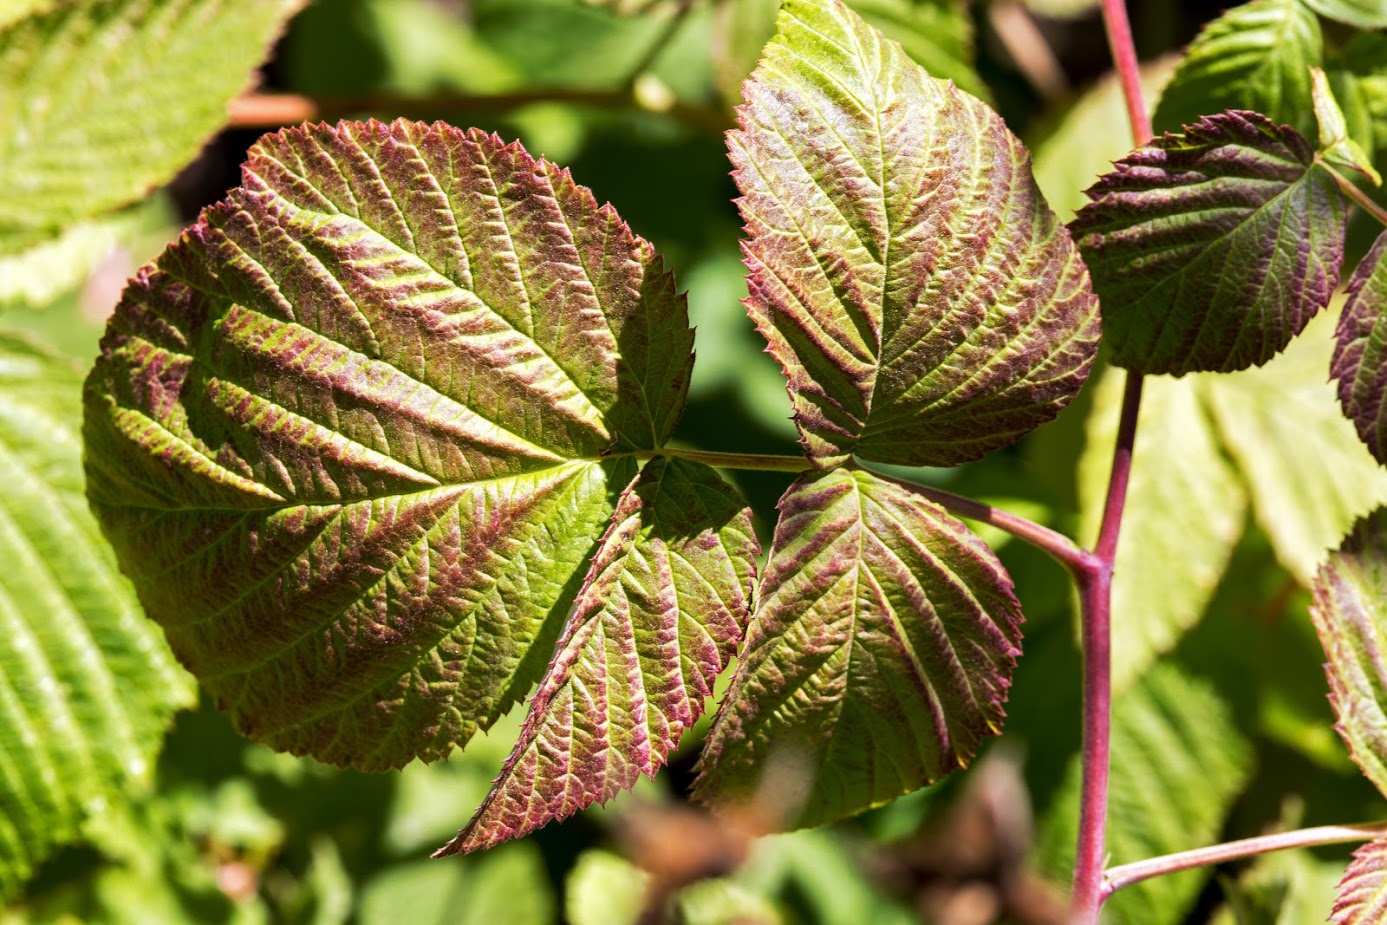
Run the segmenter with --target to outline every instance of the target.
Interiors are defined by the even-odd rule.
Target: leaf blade
[[[135,0],[81,0],[37,8],[34,15],[6,26],[0,36],[0,119],[10,128],[0,140],[0,253],[12,253],[51,237],[72,222],[132,203],[171,179],[227,120],[226,105],[246,87],[276,37],[301,4],[300,0],[196,0],[155,6]]]
[[[943,510],[902,487],[862,470],[835,469],[801,478],[780,501],[782,515],[737,673],[711,728],[700,763],[696,797],[725,805],[746,800],[783,757],[807,779],[791,782],[799,795],[772,794],[787,801],[785,824],[812,825],[858,812],[933,781],[968,761],[985,734],[997,731],[1019,643],[1020,612],[1004,569],[986,546]]]
[[[164,626],[175,649],[245,731],[280,748],[373,769],[441,756],[495,720],[537,680],[621,489],[633,476],[632,448],[663,443],[681,408],[692,355],[684,305],[653,249],[561,170],[489,135],[401,121],[314,126],[266,136],[251,153],[243,184],[133,282],[113,319],[86,390],[89,496],[150,614]]]
[[[1343,247],[1344,211],[1342,196],[1327,171],[1313,169],[1314,150],[1297,134],[1253,112],[1228,112],[1186,127],[1185,135],[1167,135],[1127,156],[1089,192],[1092,200],[1071,225],[1105,305],[1104,332],[1116,365],[1144,373],[1181,375],[1195,371],[1229,372],[1264,363],[1287,345],[1328,302],[1337,284]]]
[[[1379,463],[1387,464],[1387,431],[1381,423],[1387,408],[1387,365],[1383,351],[1387,344],[1387,252],[1387,232],[1383,232],[1356,268],[1348,284],[1348,298],[1336,329],[1335,346],[1330,368],[1330,377],[1338,381],[1338,397],[1345,416],[1353,423],[1361,439]]]
[[[659,770],[685,730],[692,726],[744,632],[758,550],[747,506],[712,470],[701,464],[658,458],[647,464],[623,495],[557,648],[557,653],[531,705],[524,730],[493,787],[468,824],[437,855],[470,852],[531,831],[595,803],[603,803]]]
[[[742,250],[750,272],[747,308],[788,377],[802,444],[817,465],[832,466],[854,452],[867,459],[904,464],[956,464],[1005,445],[1057,413],[1086,377],[1096,337],[1096,304],[1071,243],[1037,193],[1024,149],[990,109],[921,71],[893,42],[885,41],[842,4],[792,0],[782,11],[779,31],[750,81],[729,146],[749,240]]]
[[[1355,850],[1353,857],[1339,885],[1335,903],[1329,919],[1330,925],[1369,925],[1382,920],[1387,913],[1387,839],[1378,838]]]
[[[77,826],[105,801],[119,799],[124,787],[147,783],[172,712],[195,701],[191,679],[180,671],[121,575],[84,502],[76,431],[78,375],[64,363],[11,335],[2,335],[0,347],[0,471],[8,488],[0,502],[0,550],[9,565],[0,576],[0,819],[0,897],[11,897],[52,847],[77,835]]]

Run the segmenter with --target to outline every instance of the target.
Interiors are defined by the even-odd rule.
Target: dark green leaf
[[[1261,113],[1277,123],[1289,124],[1304,132],[1312,132],[1310,67],[1321,65],[1321,34],[1317,17],[1299,0],[1256,0],[1233,7],[1207,25],[1193,43],[1161,97],[1152,118],[1156,131],[1178,132],[1201,117],[1228,110],[1249,110]]]
[[[1380,463],[1387,464],[1387,429],[1383,425],[1387,412],[1387,258],[1387,232],[1383,232],[1356,269],[1348,284],[1349,297],[1336,330],[1336,345],[1330,369],[1331,377],[1338,380],[1338,395],[1344,413],[1354,424],[1360,437]]]
[[[1344,211],[1342,196],[1328,172],[1313,166],[1314,150],[1295,132],[1252,112],[1231,112],[1202,119],[1181,135],[1168,135],[1126,157],[1089,192],[1092,200],[1071,224],[1105,307],[1103,332],[1116,364],[1143,373],[1227,372],[1263,364],[1281,350],[1330,299],[1338,280],[1343,247]]]
[[[692,357],[684,306],[653,250],[563,171],[482,133],[403,122],[310,127],[267,136],[251,151],[243,183],[129,286],[86,387],[88,495],[150,615],[162,624],[174,649],[245,732],[280,749],[377,770],[443,755],[501,715],[539,679],[619,494],[635,474],[634,451],[650,452],[667,438],[682,405]]]
[[[1038,194],[1024,148],[987,106],[928,75],[838,1],[791,0],[781,13],[779,32],[747,86],[738,129],[728,136],[750,240],[744,250],[750,272],[747,308],[786,372],[803,445],[817,465],[835,465],[854,453],[876,461],[914,465],[957,464],[1008,444],[1055,415],[1078,390],[1092,361],[1097,331],[1096,303],[1072,242]]]
[[[866,809],[934,781],[967,762],[986,735],[998,731],[1019,641],[1020,615],[1009,578],[990,550],[958,521],[907,488],[862,470],[837,469],[801,477],[780,501],[781,516],[741,663],[709,734],[700,766],[699,797],[732,806],[753,798],[767,781],[783,786],[763,796],[784,806],[757,808],[792,826],[819,824]]]

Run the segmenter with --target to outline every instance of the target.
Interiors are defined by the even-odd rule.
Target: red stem
[[[1104,898],[1103,874],[1110,766],[1111,708],[1111,587],[1119,533],[1131,470],[1142,389],[1142,376],[1129,373],[1126,382],[1106,502],[1097,543],[1088,568],[1078,574],[1084,659],[1082,773],[1080,817],[1070,921],[1074,925],[1096,925]],[[1151,139],[1152,131],[1141,87],[1140,71],[1124,0],[1103,0],[1102,9],[1108,41],[1122,85],[1134,142],[1139,146]]]

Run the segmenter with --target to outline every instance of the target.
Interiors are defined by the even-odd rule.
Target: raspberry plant
[[[772,455],[674,442],[693,376],[695,340],[684,299],[661,255],[567,171],[492,133],[412,120],[314,122],[264,135],[249,151],[240,183],[127,283],[82,393],[86,500],[120,567],[174,655],[244,734],[275,749],[373,772],[451,756],[524,702],[524,723],[480,806],[438,856],[486,849],[618,796],[663,768],[729,673],[701,749],[694,798],[760,832],[831,824],[948,778],[997,735],[1027,633],[1010,573],[968,519],[1044,551],[1073,576],[1083,654],[1082,747],[1067,825],[1074,844],[1071,922],[1094,923],[1110,895],[1155,876],[1284,848],[1360,840],[1329,918],[1338,925],[1380,920],[1387,824],[1318,826],[1108,866],[1108,807],[1141,798],[1121,764],[1162,758],[1162,738],[1186,738],[1211,800],[1224,806],[1244,785],[1246,757],[1219,701],[1163,659],[1190,633],[1230,564],[1250,506],[1295,580],[1309,584],[1339,730],[1367,779],[1387,793],[1387,529],[1382,482],[1364,459],[1312,402],[1297,421],[1310,445],[1267,453],[1267,419],[1296,412],[1313,325],[1349,275],[1331,360],[1307,376],[1334,377],[1343,414],[1382,464],[1387,231],[1359,258],[1345,232],[1351,212],[1387,224],[1370,192],[1387,118],[1382,35],[1387,13],[1371,3],[1253,0],[1210,23],[1175,70],[1150,127],[1122,0],[1102,4],[1136,147],[1099,178],[1067,226],[1045,203],[1027,149],[986,102],[930,71],[843,0],[785,0],[726,135],[743,227],[747,312],[783,373],[801,453]],[[165,724],[190,690],[117,577],[78,501],[63,365],[25,341],[6,339],[0,377],[10,403],[1,423],[13,483],[33,496],[11,544],[27,575],[46,561],[72,562],[73,573],[11,584],[8,596],[64,601],[51,625],[14,613],[0,708],[6,752],[1,887],[14,891],[44,853],[101,811],[88,800],[145,773]],[[59,84],[14,103],[15,133],[0,171],[25,198],[0,193],[0,242],[20,254],[124,205],[191,155],[296,4],[102,4],[76,0],[9,14],[0,72]],[[905,476],[909,467],[955,468],[1006,449],[1066,408],[1099,362],[1100,329],[1106,369],[1090,425],[1114,451],[1102,479],[1087,451],[1080,467],[1097,542],[1088,549],[1047,524]],[[232,36],[194,109],[157,123],[124,108],[109,122],[51,117],[91,85],[55,78],[67,60],[109,82],[171,80],[201,52],[192,23]],[[750,506],[727,475],[742,469],[790,474],[764,557]],[[117,124],[129,172],[92,179],[53,153],[67,132],[87,157]],[[159,52],[91,61],[84,41],[112,23]],[[1162,519],[1164,505],[1200,510],[1185,533]],[[1307,489],[1296,453],[1328,459]],[[634,98],[667,110],[659,87],[634,83]],[[157,676],[132,700],[117,692],[130,675]],[[1147,455],[1199,464],[1141,469]],[[1202,810],[1188,827],[1219,832]],[[1143,575],[1146,559],[1179,564]]]

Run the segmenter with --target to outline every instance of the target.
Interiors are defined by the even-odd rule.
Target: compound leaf
[[[1201,618],[1221,579],[1244,528],[1249,498],[1238,474],[1225,457],[1209,414],[1202,406],[1195,381],[1154,377],[1145,384],[1122,532],[1119,540],[1112,597],[1112,687],[1120,692],[1144,672],[1155,658],[1172,650],[1183,635]],[[1104,502],[1125,377],[1111,369],[1101,378],[1088,419],[1085,447],[1078,465],[1081,536],[1091,541],[1096,536]]]
[[[1071,224],[1105,306],[1104,335],[1117,365],[1143,373],[1229,372],[1264,363],[1281,350],[1329,300],[1338,281],[1343,248],[1344,212],[1342,196],[1328,172],[1313,167],[1314,151],[1299,134],[1254,112],[1230,112],[1203,118],[1181,135],[1169,134],[1127,156],[1088,192],[1093,200]]]
[[[783,801],[776,824],[813,825],[856,813],[932,782],[966,763],[986,735],[998,731],[1019,643],[1020,614],[1009,576],[985,544],[942,509],[903,486],[861,470],[837,469],[802,476],[780,500],[781,516],[740,664],[706,741],[696,794],[726,807],[746,803],[767,787],[759,812],[770,802]]]
[[[228,103],[250,84],[254,71],[290,16],[301,6],[300,0],[182,0],[156,4],[143,0],[63,0],[3,28],[0,34],[0,137],[0,253],[12,253],[53,236],[72,222],[134,202],[170,179],[195,156],[208,138],[225,124]]]
[[[1300,582],[1308,584],[1328,549],[1335,547],[1356,519],[1379,504],[1387,503],[1387,472],[1373,460],[1336,404],[1333,384],[1325,380],[1332,349],[1334,318],[1327,312],[1310,325],[1281,356],[1260,369],[1233,376],[1200,377],[1197,385],[1216,425],[1221,441],[1241,472],[1251,498],[1255,518],[1270,539],[1279,560]]]
[[[539,688],[518,743],[475,817],[440,854],[467,852],[524,834],[596,802],[604,802],[636,784],[642,774],[654,776],[681,735],[703,711],[703,701],[742,638],[758,550],[746,504],[709,468],[695,462],[653,459],[623,495],[558,644],[556,656]],[[549,781],[566,781],[563,789],[542,786]]]
[[[51,847],[76,836],[83,818],[119,797],[125,785],[147,783],[173,710],[193,704],[192,680],[179,669],[153,624],[145,619],[86,506],[82,488],[78,418],[79,375],[71,367],[11,335],[0,335],[0,480],[0,553],[6,566],[0,576],[0,901],[12,896]]]
[[[1336,727],[1348,745],[1351,756],[1380,791],[1387,795],[1387,667],[1382,656],[1387,643],[1387,508],[1379,508],[1357,523],[1339,548],[1321,566],[1312,585],[1313,601],[1311,613],[1328,659],[1326,668],[1331,690],[1331,700],[1338,718]]]
[[[779,31],[745,89],[739,127],[728,138],[749,239],[743,250],[750,272],[747,308],[786,372],[802,443],[817,466],[834,466],[855,452],[863,458],[908,465],[961,463],[1006,445],[1059,412],[1088,375],[1097,336],[1097,306],[1077,251],[1036,190],[1025,150],[992,110],[945,82],[936,81],[838,1],[789,0],[780,14]]]
[[[652,248],[565,172],[482,133],[401,121],[304,127],[266,136],[250,151],[243,183],[132,282],[113,317],[86,390],[86,457],[90,500],[149,614],[162,624],[175,652],[246,733],[280,749],[374,770],[444,755],[502,714],[538,680],[620,493],[637,473],[632,451],[661,446],[682,407],[692,356],[685,306]]]
[[[1228,110],[1249,110],[1262,113],[1276,123],[1293,125],[1303,132],[1312,131],[1310,68],[1322,64],[1322,39],[1318,18],[1299,0],[1256,0],[1236,6],[1208,24],[1192,43],[1160,99],[1153,116],[1155,130],[1177,132],[1201,116]]]
[[[1353,422],[1361,439],[1380,463],[1387,464],[1387,359],[1387,259],[1387,232],[1383,232],[1352,275],[1348,288],[1348,299],[1336,331],[1336,344],[1330,369],[1332,378],[1338,380],[1338,396],[1345,415]]]
[[[1335,904],[1329,919],[1329,925],[1375,925],[1387,918],[1387,838],[1379,838],[1358,848],[1339,885]]]

